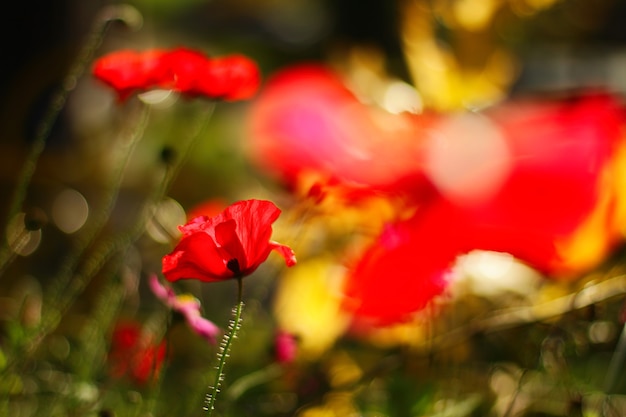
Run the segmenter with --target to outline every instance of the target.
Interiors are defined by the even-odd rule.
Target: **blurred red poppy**
[[[407,113],[393,114],[376,107],[363,104],[344,84],[339,76],[330,70],[319,65],[310,64],[291,67],[274,74],[253,103],[249,118],[249,155],[260,167],[289,185],[295,185],[306,175],[314,173],[338,187],[357,190],[365,188],[387,190],[401,186],[410,189],[414,193],[426,184],[422,168],[423,145],[428,127],[436,120],[432,115]]]
[[[143,333],[140,325],[133,322],[127,322],[125,323],[119,323],[114,330],[108,359],[110,366],[110,375],[116,378],[129,377],[136,385],[143,385],[157,378],[166,355],[166,344],[164,340],[158,343],[154,340],[153,336],[147,333]]]
[[[122,102],[135,92],[151,88],[160,83],[165,74],[162,68],[162,59],[167,51],[155,49],[142,52],[130,50],[121,50],[113,52],[102,57],[95,61],[92,71],[94,76],[108,85],[118,93],[118,97]]]
[[[187,220],[191,220],[197,217],[203,216],[212,217],[216,216],[226,208],[228,204],[224,201],[218,198],[213,199],[205,200],[194,206],[187,211]]]
[[[567,101],[536,101],[506,104],[484,113],[499,127],[509,153],[509,164],[498,185],[485,194],[483,189],[474,188],[481,196],[473,196],[465,190],[463,195],[440,188],[439,193],[421,204],[412,219],[391,225],[362,257],[350,273],[346,285],[347,306],[358,316],[381,322],[399,321],[424,308],[433,297],[442,292],[446,285],[445,276],[458,255],[477,249],[509,253],[550,277],[571,278],[593,267],[603,260],[622,238],[621,226],[626,214],[623,189],[625,144],[622,132],[623,116],[621,104],[614,98],[603,94],[587,94]],[[463,139],[454,135],[448,138],[447,152],[454,152],[455,141]],[[480,139],[479,131],[457,132],[476,141]],[[466,185],[466,177],[475,174],[470,170],[454,173]],[[483,160],[482,165],[493,161]]]
[[[433,223],[431,213],[421,213],[412,219],[388,225],[376,242],[367,249],[348,275],[344,290],[346,300],[344,307],[362,321],[377,325],[383,325],[408,319],[410,315],[425,308],[435,297],[443,293],[448,284],[447,275],[448,269],[461,251],[454,236],[446,233],[454,229],[453,224],[439,221]]]
[[[149,50],[142,52],[126,50],[116,51],[99,58],[93,65],[93,75],[117,91],[120,100],[126,100],[134,91],[143,91],[155,88],[171,89],[189,97],[202,97],[232,101],[246,99],[254,95],[260,84],[260,72],[255,62],[245,56],[237,54],[225,57],[211,58],[199,51],[186,48],[177,48],[169,51],[161,50]]]
[[[192,278],[207,282],[221,281],[236,277],[244,277],[254,272],[267,258],[272,250],[277,251],[285,260],[287,266],[295,265],[296,259],[293,251],[287,246],[271,241],[272,225],[282,212],[272,202],[261,200],[245,200],[233,204],[215,217],[199,216],[178,229],[184,234],[173,252],[163,257],[163,273],[169,281]]]
[[[222,99],[228,101],[233,101],[247,99],[253,96],[257,91],[261,82],[261,78],[259,70],[255,62],[245,56],[238,54],[228,56],[215,58],[211,60],[207,71],[209,76],[197,78],[198,88],[198,94]]]

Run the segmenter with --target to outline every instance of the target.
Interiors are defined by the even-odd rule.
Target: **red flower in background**
[[[301,65],[282,70],[271,78],[253,103],[249,118],[249,156],[261,167],[290,185],[297,184],[301,177],[313,172],[338,186],[357,190],[363,188],[386,190],[402,186],[414,191],[426,185],[422,169],[423,147],[427,129],[435,120],[431,116],[406,113],[395,114],[361,103],[352,92],[347,89],[339,76],[328,69],[318,65]]]
[[[261,80],[260,74],[255,62],[242,55],[233,55],[229,56],[216,58],[211,60],[208,70],[209,77],[201,77],[197,79],[198,85],[198,94],[207,96],[220,98],[224,100],[231,101],[247,99],[253,96],[259,88]]]
[[[622,238],[620,226],[625,217],[624,192],[624,158],[626,146],[622,132],[623,115],[621,105],[611,96],[590,94],[565,102],[537,102],[511,103],[485,113],[500,128],[510,156],[510,163],[499,185],[486,194],[481,189],[479,199],[469,195],[448,194],[445,189],[420,205],[411,219],[391,225],[362,257],[350,273],[346,283],[347,306],[358,316],[382,323],[399,321],[424,308],[432,298],[442,292],[446,285],[445,277],[457,256],[475,249],[507,252],[551,277],[572,277],[591,268],[604,259]],[[449,150],[453,153],[454,141],[465,135],[479,141],[479,131],[466,131],[449,138]],[[461,172],[457,173],[459,182],[474,172]]]
[[[272,232],[272,224],[277,220],[281,211],[272,202],[260,200],[245,200],[231,205],[215,217],[200,216],[179,227],[183,235],[173,252],[163,258],[163,273],[169,281],[192,278],[207,282],[211,282],[246,276],[254,272],[267,258],[272,250],[277,251],[285,260],[288,267],[296,263],[295,255],[289,247],[270,240]]]
[[[122,50],[110,53],[98,59],[94,64],[92,71],[94,76],[116,90],[121,101],[126,100],[129,96],[135,92],[152,88],[158,85],[165,75],[162,64],[162,59],[167,51],[156,49],[143,52],[139,52],[130,50]]]
[[[357,263],[350,271],[344,290],[346,299],[345,308],[358,317],[379,326],[408,319],[412,313],[422,310],[437,296],[443,293],[448,284],[447,276],[448,270],[460,252],[453,234],[446,233],[456,228],[450,223],[431,222],[433,213],[422,213],[410,220],[389,225],[374,244],[365,252]]]
[[[136,323],[119,323],[113,332],[111,345],[108,359],[110,366],[110,372],[112,377],[119,378],[126,376],[130,378],[133,382],[139,385],[143,385],[157,378],[166,355],[166,344],[164,340],[157,344],[152,335],[142,333],[142,328]]]
[[[212,217],[216,216],[224,210],[228,205],[226,202],[220,199],[216,198],[214,199],[206,200],[194,206],[187,211],[187,220],[191,220],[197,217],[203,216]]]
[[[116,90],[120,100],[126,100],[134,91],[143,91],[155,88],[171,89],[189,97],[203,96],[212,99],[219,99],[231,101],[250,98],[257,90],[260,84],[260,72],[255,62],[245,56],[237,54],[225,57],[211,58],[201,52],[185,48],[177,48],[169,51],[161,50],[149,50],[142,52],[126,50],[116,51],[99,58],[93,65],[93,75]]]

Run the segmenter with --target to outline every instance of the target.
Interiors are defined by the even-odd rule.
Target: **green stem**
[[[99,210],[94,210],[94,218],[89,226],[64,258],[58,272],[52,280],[52,285],[48,299],[54,303],[65,298],[67,285],[73,280],[73,275],[81,258],[108,221],[117,201],[125,171],[136,146],[140,141],[147,126],[151,107],[141,103],[140,113],[132,131],[123,136],[123,142],[116,151],[119,155],[117,159],[118,163],[114,170],[110,183],[104,191],[104,207]]]
[[[64,315],[93,278],[115,254],[128,248],[144,233],[146,224],[154,217],[157,204],[161,201],[178,172],[206,127],[214,112],[215,104],[210,102],[206,112],[201,112],[197,125],[192,129],[187,139],[180,148],[179,156],[174,163],[166,165],[166,170],[153,193],[144,203],[142,211],[134,225],[125,233],[111,237],[100,242],[78,271],[72,275],[69,284],[63,287],[63,293],[45,313],[41,323],[33,335],[29,337],[20,351],[19,358],[13,358],[0,374],[9,370],[28,360],[39,346],[46,336],[56,329]]]
[[[623,371],[624,363],[626,359],[626,324],[624,324],[616,347],[610,362],[605,380],[604,388],[606,394],[613,394],[619,378]]]
[[[222,383],[224,379],[224,367],[229,356],[233,339],[235,339],[241,326],[242,318],[242,312],[244,305],[242,298],[243,282],[241,277],[237,277],[238,287],[238,300],[237,305],[233,308],[232,313],[233,317],[229,323],[227,331],[223,336],[218,354],[218,364],[216,368],[217,372],[213,386],[209,387],[209,392],[206,397],[206,402],[205,409],[210,417],[213,411],[217,395],[220,391]]]
[[[54,124],[65,104],[69,95],[75,88],[79,79],[102,41],[111,22],[118,20],[123,21],[132,27],[141,24],[141,14],[130,6],[106,7],[96,19],[92,30],[78,55],[58,89],[55,93],[47,110],[38,126],[30,149],[16,181],[16,187],[10,201],[7,215],[6,226],[20,210],[25,200],[28,188],[36,169],[40,157],[44,149],[48,138]],[[0,270],[4,270],[9,262],[13,259],[10,247],[5,243],[0,250]]]

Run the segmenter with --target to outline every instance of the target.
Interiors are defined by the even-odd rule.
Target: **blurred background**
[[[137,126],[140,111],[135,101],[120,104],[112,92],[92,77],[87,66],[53,125],[26,196],[21,223],[35,224],[28,242],[4,269],[0,282],[2,409],[12,416],[47,415],[202,415],[201,406],[216,350],[175,320],[164,330],[164,311],[145,284],[146,275],[160,272],[160,258],[171,250],[177,227],[193,213],[213,214],[235,199],[268,198],[285,210],[275,230],[276,240],[294,247],[305,272],[285,272],[271,258],[246,289],[247,315],[240,348],[235,347],[223,405],[218,401],[218,415],[381,416],[518,416],[618,416],[626,411],[626,380],[609,369],[622,370],[623,285],[622,274],[621,223],[620,239],[565,281],[544,279],[559,268],[542,270],[515,263],[511,285],[498,277],[503,293],[493,283],[463,283],[444,299],[454,307],[432,306],[440,320],[423,319],[374,329],[354,323],[340,311],[335,295],[350,264],[335,258],[356,259],[389,220],[406,219],[413,208],[381,198],[354,203],[343,194],[324,206],[315,203],[314,188],[306,175],[293,182],[257,159],[271,159],[248,143],[250,111],[256,100],[218,103],[198,142],[156,208],[158,220],[148,222],[145,235],[110,260],[76,296],[43,346],[22,357],[18,351],[36,340],[38,325],[59,311],[46,309],[47,295],[60,290],[55,280],[65,254],[85,236],[83,226],[107,205],[105,198],[126,134]],[[579,91],[606,90],[621,104],[626,94],[626,3],[620,0],[212,0],[136,0],[128,3],[140,12],[143,24],[136,31],[119,22],[112,23],[95,56],[121,49],[191,47],[215,56],[242,53],[257,61],[265,81],[283,69],[306,62],[332,68],[361,104],[392,113],[449,115],[478,111],[529,96],[536,100],[576,96]],[[0,27],[3,56],[0,79],[0,219],[6,218],[17,177],[51,100],[75,59],[105,1],[58,0],[53,2],[11,2]],[[97,242],[131,229],[184,139],[206,109],[206,103],[167,98],[155,100],[148,123],[119,183],[117,200]],[[110,371],[115,323],[129,321],[162,337],[167,330],[171,357],[158,385]],[[184,281],[175,290],[199,297],[204,315],[224,329],[236,296],[232,281],[208,285]],[[509,307],[528,307],[538,318],[511,320],[493,313]],[[586,285],[609,282],[571,310],[564,305]],[[281,342],[299,345],[298,358],[277,359]],[[490,275],[476,270],[476,253],[458,264],[468,275]],[[489,267],[511,266],[511,259],[492,254]],[[10,221],[1,233],[9,239],[16,234]],[[459,231],[453,225],[439,233],[448,237]],[[295,339],[275,337],[282,329]],[[568,213],[568,207],[555,207],[555,213]],[[457,327],[459,333],[436,338]],[[148,362],[159,362],[150,350]]]

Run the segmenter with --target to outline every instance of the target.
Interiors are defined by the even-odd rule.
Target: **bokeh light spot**
[[[607,343],[612,341],[616,335],[617,331],[615,324],[609,321],[603,320],[595,321],[589,326],[588,331],[589,340],[593,343],[599,344],[600,343]]]
[[[433,130],[433,134],[427,145],[425,170],[427,174],[440,191],[448,198],[460,204],[474,204],[485,200],[493,196],[507,178],[512,166],[512,159],[511,152],[499,128],[485,117],[471,113],[467,113],[449,117],[445,119]]]
[[[158,204],[155,210],[154,215],[147,225],[146,230],[147,234],[155,241],[161,243],[166,243],[174,239],[178,238],[179,234],[178,227],[186,222],[186,214],[184,208],[175,200],[170,198],[166,198]]]
[[[59,193],[53,203],[51,210],[51,217],[56,226],[62,231],[69,234],[76,232],[84,225],[87,220],[89,213],[89,206],[87,201],[83,195],[77,191],[72,189],[66,189]]]
[[[12,251],[17,254],[23,256],[27,256],[33,253],[40,245],[42,233],[40,229],[31,231],[26,229],[25,222],[26,217],[25,213],[18,213],[8,225],[6,232],[7,241]]]
[[[175,103],[180,95],[174,93],[173,90],[154,89],[141,93],[137,94],[137,96],[140,100],[146,104],[154,106],[161,108],[165,108],[169,107]]]
[[[422,98],[414,87],[404,82],[393,82],[386,88],[383,100],[383,106],[389,113],[398,114],[403,112],[420,113],[423,108]]]
[[[492,297],[508,292],[523,295],[533,294],[541,281],[541,275],[534,269],[517,260],[511,254],[493,251],[475,250],[459,257],[455,266],[455,282],[454,289],[461,294],[465,291],[481,296]]]

